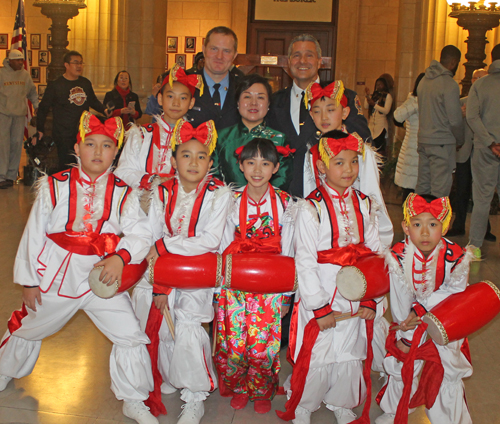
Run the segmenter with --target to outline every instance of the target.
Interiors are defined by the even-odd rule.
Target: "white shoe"
[[[163,382],[161,385],[161,393],[167,395],[175,393],[177,390],[177,389],[167,382]]]
[[[308,410],[299,406],[297,406],[295,413],[295,419],[291,420],[293,424],[310,424],[311,418],[311,412]]]
[[[395,420],[395,414],[391,414],[385,413],[384,414],[380,416],[375,420],[375,424],[393,424]]]
[[[183,410],[180,415],[180,419],[178,420],[177,424],[199,424],[204,414],[204,401],[199,401],[197,402],[193,402],[185,403],[182,407]]]
[[[122,411],[125,416],[132,419],[136,421],[140,424],[159,424],[157,418],[152,415],[148,407],[144,403],[139,401],[135,402],[125,402],[124,400]]]
[[[7,376],[1,375],[0,376],[0,392],[4,390],[6,390],[5,389],[10,381],[12,380],[12,378]]]
[[[355,413],[354,414],[352,410],[344,408],[339,408],[334,411],[334,414],[336,418],[337,422],[337,424],[347,424],[353,422],[357,417]]]

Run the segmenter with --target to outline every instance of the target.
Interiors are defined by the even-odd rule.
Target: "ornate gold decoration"
[[[220,287],[221,283],[223,266],[223,259],[221,254],[217,253],[217,265],[216,278],[215,287]]]
[[[154,271],[153,258],[150,258],[148,266],[149,282],[152,285],[154,285]]]
[[[482,281],[487,284],[494,290],[497,295],[500,301],[500,290],[495,284],[488,280]]]
[[[437,327],[443,338],[444,343],[443,346],[447,345],[449,342],[449,338],[445,328],[444,327],[441,322],[435,315],[430,312],[428,312],[424,315],[433,322]]]
[[[298,281],[298,277],[297,270],[295,267],[295,277],[294,282],[293,291],[297,291],[299,285]]]
[[[223,287],[227,289],[231,287],[231,283],[232,265],[232,254],[227,254],[226,258],[225,279]]]

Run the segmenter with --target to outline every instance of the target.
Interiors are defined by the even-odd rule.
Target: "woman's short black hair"
[[[416,79],[415,81],[414,88],[412,94],[413,96],[417,97],[417,89],[420,82],[425,75],[425,73],[420,73]]]
[[[267,79],[260,75],[255,73],[253,74],[246,75],[240,78],[238,84],[236,88],[235,95],[236,101],[238,102],[242,93],[250,88],[254,84],[258,83],[264,85],[268,95],[269,102],[271,102],[272,93],[272,89]]]
[[[261,138],[255,138],[247,143],[243,149],[239,157],[239,162],[242,163],[246,160],[256,157],[260,156],[264,159],[271,162],[276,166],[279,161],[279,155],[276,147],[272,141],[267,139]]]
[[[115,77],[114,82],[113,81],[114,86],[116,86],[118,81],[119,75],[122,73],[126,73],[128,75],[129,79],[129,87],[131,92],[132,90],[132,84],[131,77],[128,71],[124,70],[120,71],[119,71]]]

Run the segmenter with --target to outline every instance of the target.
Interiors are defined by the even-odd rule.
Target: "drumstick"
[[[212,334],[213,338],[212,347],[212,357],[214,357],[215,356],[216,346],[217,328],[217,324],[216,322],[217,318],[215,317],[213,321],[213,329]]]
[[[168,303],[163,310],[163,315],[164,317],[171,334],[173,340],[175,341],[175,335],[174,324],[168,308]]]
[[[403,329],[401,325],[397,325],[390,327],[389,331],[400,331],[398,330],[406,331],[414,329],[417,326],[423,322],[417,317],[415,320],[415,318],[411,320],[408,324],[408,327],[405,329]]]
[[[334,316],[334,317],[337,322],[346,320],[357,317],[361,315],[361,312],[357,312],[354,316],[350,313],[346,313],[339,315]]]

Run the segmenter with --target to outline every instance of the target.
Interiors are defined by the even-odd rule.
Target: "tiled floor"
[[[108,357],[111,347],[110,343],[96,328],[84,313],[78,313],[62,331],[44,341],[38,363],[31,375],[20,380],[12,381],[0,395],[0,423],[21,424],[107,424],[119,422],[128,423],[133,422],[122,415],[120,402],[115,399],[109,388]],[[468,402],[474,422],[478,424],[500,424],[499,388],[500,384],[500,363],[498,359],[500,348],[500,316],[470,339],[474,370],[473,376],[465,381]],[[12,271],[15,254],[31,204],[32,197],[29,189],[23,186],[16,186],[12,189],[0,191],[0,273],[2,277],[0,293],[0,332],[4,333],[10,313],[21,305],[21,289],[12,283]],[[265,415],[256,415],[249,404],[246,409],[236,412],[229,407],[229,398],[223,398],[215,391],[206,402],[206,412],[202,424],[282,423],[273,412]],[[500,281],[500,251],[498,243],[484,243],[483,252],[488,256],[484,262],[472,264],[470,282],[474,283],[484,279],[490,279],[498,285]],[[175,423],[181,406],[178,394],[163,397],[169,415],[160,417],[161,424]],[[394,191],[390,190],[387,197],[396,232],[395,241],[402,238],[400,223],[402,216]],[[312,423],[336,423],[332,413],[324,408],[312,415]],[[419,409],[409,417],[409,424],[429,423],[423,409]],[[494,233],[500,236],[500,221],[498,216],[491,218]],[[290,371],[290,366],[286,362],[282,353],[282,382]],[[273,409],[283,409],[285,398],[281,396],[273,400]],[[370,414],[373,421],[382,411],[374,404]],[[376,375],[372,374],[375,395],[380,385]],[[461,244],[467,242],[466,236],[455,240]]]

